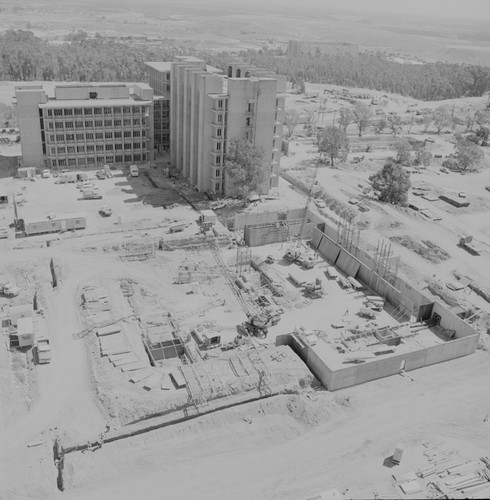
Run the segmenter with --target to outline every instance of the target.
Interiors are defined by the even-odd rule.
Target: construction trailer
[[[10,346],[15,347],[24,348],[33,347],[35,342],[35,326],[33,317],[24,317],[18,319],[17,324],[17,328],[10,333]]]
[[[70,214],[63,214],[42,218],[35,217],[23,219],[23,224],[25,235],[27,236],[68,231],[78,229],[85,229],[87,224],[87,216],[83,213],[74,213]]]

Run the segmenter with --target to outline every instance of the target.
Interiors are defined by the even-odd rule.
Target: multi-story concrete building
[[[138,84],[130,87],[124,84],[99,84],[71,84],[55,86],[53,98],[49,98],[41,86],[28,86],[16,87],[16,96],[22,151],[23,166],[30,167],[74,168],[93,167],[109,164],[119,165],[148,162],[153,159],[153,91],[147,84]]]
[[[237,63],[230,65],[226,77],[221,71],[206,65],[204,61],[191,57],[179,57],[171,66],[170,133],[170,145],[171,163],[200,191],[221,194],[233,194],[233,186],[226,179],[224,171],[224,157],[229,141],[234,138],[246,139],[264,150],[263,167],[267,174],[260,190],[263,194],[278,184],[278,179],[286,82],[284,78],[257,68]]]
[[[345,42],[321,41],[307,41],[289,40],[288,42],[287,53],[288,57],[299,57],[307,55],[314,55],[318,54],[331,56],[335,55],[348,56],[355,58],[359,57],[359,45]]]
[[[146,62],[149,86],[154,90],[154,145],[158,152],[161,153],[168,151],[170,144],[170,105],[171,73],[171,62]]]

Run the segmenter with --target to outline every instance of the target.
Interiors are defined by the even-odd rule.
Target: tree
[[[338,122],[340,128],[345,132],[349,124],[353,122],[355,118],[351,108],[346,107],[342,107],[339,111],[340,115]]]
[[[388,126],[388,124],[387,120],[383,117],[381,118],[380,118],[376,124],[375,129],[375,133],[377,134],[381,134],[384,129]]]
[[[334,126],[328,126],[320,131],[318,139],[318,149],[320,154],[327,155],[330,157],[331,165],[334,166],[334,159],[341,157],[341,153],[348,151],[348,140],[344,131]]]
[[[304,118],[304,130],[307,137],[311,137],[313,129],[313,126],[316,122],[315,114],[314,111],[309,110],[306,114]]]
[[[417,149],[415,155],[416,153],[415,164],[418,165],[429,166],[432,160],[432,155],[428,149],[424,147]]]
[[[412,162],[411,159],[411,149],[410,145],[407,141],[403,139],[396,143],[395,148],[397,152],[396,163],[405,166],[410,166]]]
[[[246,202],[249,194],[253,191],[260,192],[266,176],[266,171],[263,166],[264,158],[264,153],[263,149],[254,145],[245,139],[232,138],[229,142],[227,151],[225,155],[225,174],[232,184],[229,191],[233,191]]]
[[[394,163],[392,161],[388,161],[381,170],[369,177],[369,179],[373,188],[378,194],[378,199],[391,204],[400,205],[407,205],[408,193],[411,186],[410,179],[410,174],[404,170],[402,166]]]
[[[424,128],[423,127],[423,132],[425,133],[430,125],[433,121],[433,116],[432,112],[427,112],[423,114],[422,115],[420,120]]]
[[[459,167],[462,171],[471,170],[483,160],[484,154],[480,147],[465,138],[459,134],[455,135],[456,142],[455,146],[457,162]]]
[[[359,137],[361,137],[363,132],[367,127],[369,125],[372,114],[371,109],[364,103],[359,102],[354,105],[353,112],[354,120],[358,127],[359,133]]]
[[[396,114],[392,115],[388,115],[388,123],[391,131],[393,135],[397,135],[401,130],[402,126],[402,121],[400,116]]]
[[[287,128],[287,132],[284,134],[284,138],[287,140],[291,138],[298,123],[299,123],[300,117],[299,113],[294,109],[288,110],[285,111],[283,121],[283,125]]]
[[[441,130],[445,127],[451,126],[451,115],[448,110],[445,106],[439,106],[433,113],[433,121],[436,128],[438,134],[440,134]]]
[[[486,127],[482,126],[476,131],[476,136],[480,139],[481,143],[482,146],[487,144],[490,133],[490,129]]]

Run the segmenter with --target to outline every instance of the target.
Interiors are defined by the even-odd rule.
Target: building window
[[[54,122],[49,122],[48,125],[48,129],[52,130],[54,128],[53,123]]]
[[[249,117],[247,117],[246,120],[246,126],[250,126],[251,122]]]
[[[120,114],[121,112],[121,107],[114,107],[114,114]]]
[[[51,109],[48,109],[47,112],[47,116],[52,117],[53,115],[53,113]]]
[[[51,147],[50,150],[50,154],[55,155],[56,153],[56,149],[55,147]]]
[[[140,154],[136,154],[133,156],[134,160],[135,161],[141,161],[141,156]]]
[[[65,128],[71,129],[74,128],[74,123],[72,121],[68,121],[66,122],[65,123]]]
[[[114,119],[114,126],[116,127],[120,127],[122,122],[121,121],[120,119],[116,119],[115,121]]]
[[[97,99],[97,92],[89,92],[89,98],[92,99]]]
[[[93,140],[94,138],[94,134],[92,133],[87,133],[86,135],[86,139],[89,140]]]
[[[107,156],[106,158],[106,162],[109,163],[113,163],[114,161],[114,157],[112,156]]]
[[[66,166],[66,159],[59,159],[58,162],[58,166]]]
[[[112,151],[113,149],[113,144],[106,144],[106,151]]]
[[[94,113],[95,115],[99,115],[102,114],[102,108],[98,107],[95,107],[94,109]]]
[[[57,161],[56,159],[52,159],[51,162],[52,167],[56,167],[57,165]]]
[[[81,108],[77,108],[74,110],[74,114],[77,116],[81,116],[83,114],[83,110]]]
[[[79,141],[83,141],[84,139],[84,134],[82,133],[77,133],[76,136],[76,140]]]
[[[131,120],[130,118],[127,118],[123,119],[123,125],[126,126],[130,126],[131,124]]]
[[[86,159],[84,158],[79,158],[78,160],[78,164],[81,165],[85,165],[86,163]]]
[[[56,122],[55,124],[55,128],[58,129],[63,129],[64,124],[62,123],[64,122]]]
[[[220,99],[218,101],[218,108],[221,109],[223,108],[223,101],[224,100]]]
[[[124,158],[125,162],[131,162],[132,160],[132,155],[125,155]]]
[[[112,108],[108,107],[104,107],[104,114],[107,115],[111,115],[112,113]]]
[[[51,134],[50,133],[49,138],[50,142],[54,142],[55,140],[55,135]]]
[[[112,120],[108,119],[110,120],[105,119],[107,120],[104,120],[104,126],[107,127],[112,127],[113,123]]]
[[[97,159],[97,163],[102,164],[106,163],[105,162],[105,157],[102,157],[98,156]]]
[[[131,112],[131,107],[125,106],[123,108],[123,113],[126,114],[130,114]]]
[[[146,132],[147,131],[143,130],[141,132],[142,137],[146,137]]]
[[[66,137],[62,134],[56,134],[56,140],[60,142],[64,142],[65,138]]]
[[[84,111],[84,115],[91,115],[93,114],[93,110],[90,108],[85,108]]]
[[[87,152],[90,153],[94,152],[94,145],[87,145]]]
[[[102,127],[103,121],[101,120],[95,120],[94,123],[95,123],[95,127]]]
[[[122,133],[121,131],[118,131],[114,132],[114,138],[122,138]]]
[[[171,88],[170,89],[170,84],[167,84],[166,87],[166,91],[169,92],[170,92]]]
[[[248,112],[253,112],[253,103],[248,103]]]
[[[71,109],[65,109],[64,112],[64,116],[72,116],[73,114],[73,110]]]
[[[221,114],[220,113],[217,117],[217,119],[218,123],[222,123],[223,121],[223,115]]]
[[[61,109],[55,109],[54,112],[54,116],[62,116],[63,112],[63,110]]]
[[[122,150],[122,144],[118,143],[114,145],[115,149],[116,150]]]
[[[133,137],[140,137],[140,132],[139,130],[135,130],[134,132],[133,130]]]
[[[215,177],[217,178],[221,178],[221,171],[220,169],[216,169],[215,172]]]
[[[219,156],[217,156],[215,162],[216,165],[221,165],[221,157]]]
[[[95,158],[93,157],[88,157],[87,160],[87,164],[95,164]]]
[[[64,147],[58,147],[57,149],[57,153],[60,154],[65,154],[66,150],[66,148]]]
[[[67,153],[70,154],[75,154],[75,146],[68,146],[67,149]]]
[[[102,132],[96,132],[95,135],[96,140],[102,140],[104,137],[104,133]]]
[[[82,146],[77,146],[77,153],[84,153],[85,151],[85,146],[81,145]]]
[[[66,134],[66,141],[71,141],[72,143],[75,139],[75,135],[73,134]]]
[[[109,131],[108,131],[106,132],[105,133],[105,139],[112,139],[113,135],[113,133]]]
[[[219,141],[216,145],[216,149],[217,151],[221,151],[222,147],[222,143],[220,142]]]
[[[115,162],[118,163],[122,163],[123,159],[123,156],[121,155],[116,155],[115,158]]]
[[[140,149],[141,147],[141,143],[137,142],[133,144],[133,148],[136,149]]]
[[[132,144],[130,143],[124,143],[124,149],[127,150],[132,149]]]
[[[83,121],[76,121],[75,124],[75,128],[83,128]]]
[[[222,136],[222,130],[223,129],[219,128],[217,130],[217,136],[220,137]]]
[[[96,147],[96,151],[99,152],[103,152],[105,150],[104,145],[105,144],[97,144]]]
[[[76,159],[74,158],[69,158],[68,161],[68,166],[76,166]]]
[[[127,138],[131,137],[132,136],[131,131],[124,131],[124,137]]]
[[[138,126],[141,124],[141,120],[138,118],[134,118],[133,121],[133,125]]]
[[[85,127],[88,128],[93,128],[93,122],[92,120],[88,120],[86,121],[85,122]]]

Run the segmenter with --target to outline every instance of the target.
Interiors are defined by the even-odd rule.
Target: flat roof
[[[34,215],[25,217],[23,217],[24,223],[29,223],[33,224],[48,221],[53,221],[70,219],[79,218],[85,218],[87,217],[86,213],[80,212],[74,213],[57,214],[52,218],[48,218],[48,216],[42,217]]]
[[[39,108],[43,109],[56,108],[56,109],[69,107],[73,108],[78,107],[84,108],[84,107],[107,106],[111,107],[118,106],[143,105],[152,103],[152,101],[144,100],[140,100],[133,98],[121,98],[99,99],[87,99],[78,99],[62,100],[50,99],[47,103],[39,104]]]
[[[34,332],[34,322],[32,317],[25,317],[23,318],[19,318],[17,321],[17,334],[20,335],[33,334]]]
[[[150,62],[145,62],[146,65],[158,71],[165,72],[170,71],[171,69],[171,62],[160,62],[148,61]]]

